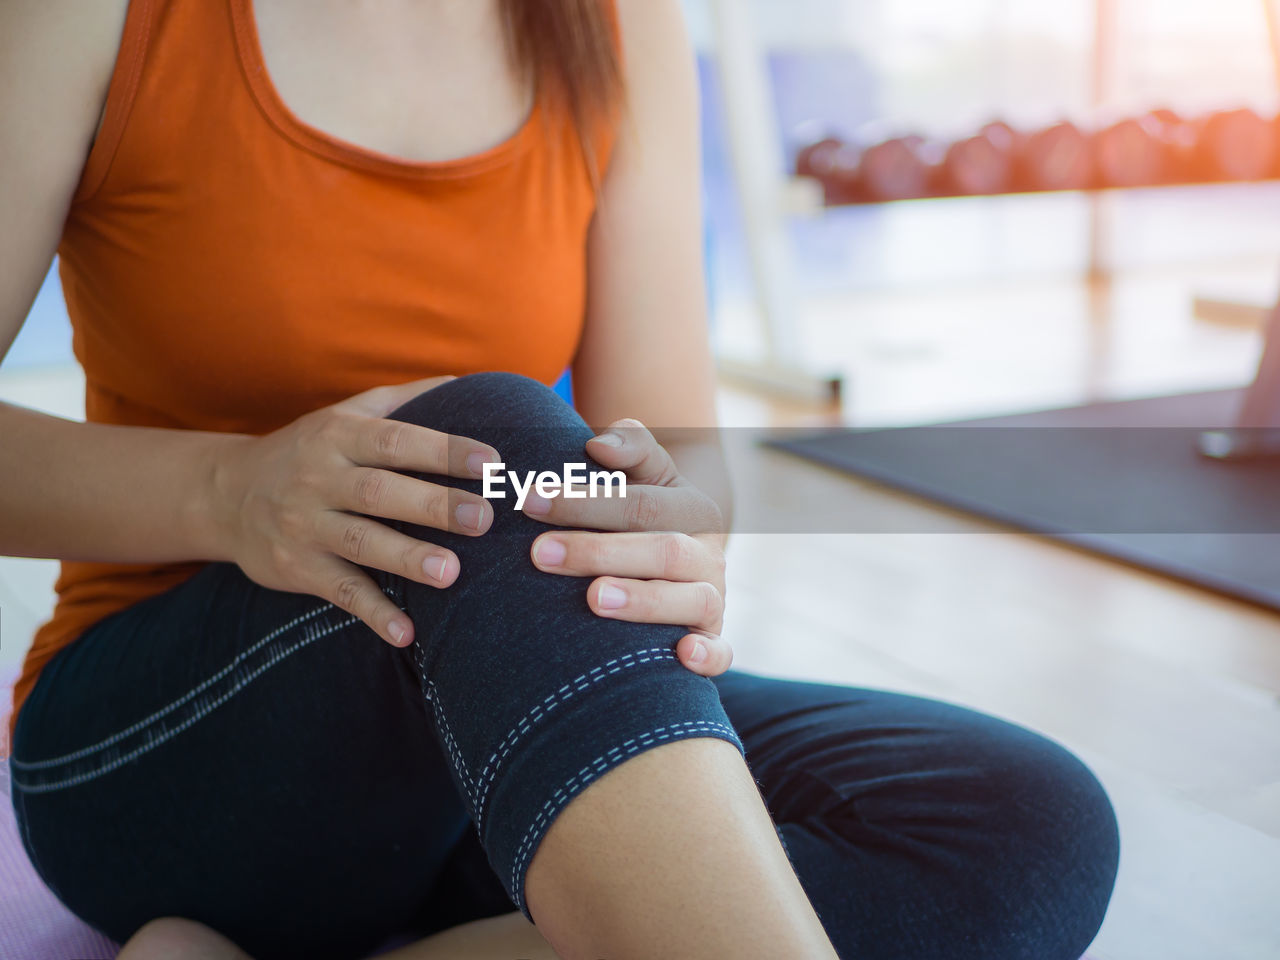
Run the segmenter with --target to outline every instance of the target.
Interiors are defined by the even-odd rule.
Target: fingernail
[[[601,609],[614,610],[624,607],[627,602],[627,595],[625,591],[613,585],[606,584],[601,587],[598,597],[598,604]]]
[[[705,643],[700,640],[696,640],[686,662],[693,664],[702,664],[708,657],[708,649]]]
[[[612,431],[608,431],[593,438],[599,443],[611,447],[622,447],[624,444],[624,438],[620,435]]]
[[[438,581],[444,581],[447,570],[447,559],[443,557],[432,557],[424,560],[423,567],[427,576]]]
[[[551,511],[551,501],[534,492],[530,492],[527,497],[523,508],[523,512],[532,516],[547,516]]]
[[[459,505],[455,511],[458,522],[462,527],[472,530],[480,530],[485,512],[479,504],[467,502]]]
[[[480,452],[476,452],[469,455],[466,460],[467,469],[474,477],[479,478],[483,477],[485,463],[494,462],[489,454]]]
[[[567,555],[567,551],[565,545],[557,539],[551,538],[545,538],[537,541],[534,552],[534,560],[542,566],[558,566],[563,563]]]
[[[398,621],[394,621],[389,626],[389,632],[397,645],[404,645],[407,629],[405,625]]]

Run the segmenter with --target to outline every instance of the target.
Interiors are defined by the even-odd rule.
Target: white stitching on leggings
[[[455,766],[459,771],[463,784],[470,785],[471,779],[464,760],[446,720],[443,707],[438,697],[434,696],[436,687],[434,681],[428,681],[428,699],[433,705],[438,724],[443,734],[445,742]]]
[[[360,621],[360,617],[354,617],[314,632],[309,626],[302,640],[291,647],[284,648],[273,653],[268,661],[234,685],[221,696],[203,705],[190,717],[177,726],[164,732],[137,748],[92,771],[62,780],[42,784],[26,785],[14,779],[13,785],[26,793],[41,793],[72,786],[94,779],[155,748],[188,728],[228,700],[263,673],[281,661],[299,650],[324,637]]]
[[[46,768],[82,758],[107,747],[132,734],[176,709],[193,698],[233,670],[242,661],[285,632],[329,609],[334,609],[334,604],[328,603],[297,617],[272,631],[252,646],[241,652],[226,666],[178,699],[127,728],[96,743],[71,753],[41,761],[23,762],[13,757],[12,762],[15,768],[32,770]]]
[[[562,805],[604,773],[611,762],[627,757],[644,747],[675,738],[703,732],[723,732],[736,744],[740,743],[737,732],[730,726],[715,721],[687,721],[656,728],[614,747],[583,768],[556,791],[543,807],[524,835],[515,855],[512,871],[512,890],[517,905],[523,910],[522,887],[522,872],[533,845],[533,838]]]
[[[127,728],[112,735],[103,740],[69,754],[45,760],[25,762],[11,756],[14,768],[32,770],[46,768],[86,757],[107,747],[151,724],[184,704],[235,669],[241,662],[287,631],[324,612],[338,609],[334,604],[327,602],[320,606],[287,622],[273,630],[252,646],[239,653],[229,664],[178,699]],[[393,596],[392,588],[383,587],[383,592]]]
[[[542,716],[573,697],[575,693],[609,676],[629,667],[662,659],[676,659],[676,654],[671,649],[663,647],[638,651],[620,656],[601,665],[565,684],[534,707],[512,728],[495,749],[476,780],[473,790],[473,806],[478,831],[483,825],[483,806],[501,765],[519,740]]]
[[[435,682],[426,677],[425,655],[419,650],[415,656],[421,677],[424,695],[433,706],[435,717],[447,750],[473,808],[477,831],[483,826],[483,816],[480,807],[495,779],[500,765],[519,740],[537,721],[578,692],[598,681],[629,667],[666,658],[675,659],[675,654],[667,648],[652,648],[627,654],[609,661],[565,684],[529,711],[509,732],[493,753],[479,778],[473,779],[450,727]]]

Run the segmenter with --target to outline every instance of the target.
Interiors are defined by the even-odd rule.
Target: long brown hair
[[[612,118],[622,99],[623,87],[619,55],[615,45],[614,0],[501,0],[508,46],[517,68],[528,73],[540,96],[555,98],[566,107],[588,152],[590,130],[595,123]]]

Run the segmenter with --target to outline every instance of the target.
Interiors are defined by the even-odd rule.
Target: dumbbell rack
[[[1189,122],[1167,109],[1125,119],[1089,133],[1063,121],[1039,131],[1018,131],[1003,122],[992,122],[969,139],[929,144],[921,137],[906,137],[860,148],[831,137],[803,149],[795,157],[795,174],[814,178],[822,185],[826,206],[837,206],[962,196],[981,196],[1250,182],[1280,179],[1280,117],[1264,117],[1249,108],[1212,113]]]
[[[812,400],[830,401],[839,398],[840,377],[806,369],[802,362],[789,251],[783,229],[784,219],[795,211],[795,185],[776,146],[783,141],[776,127],[761,44],[751,19],[751,5],[740,0],[709,0],[715,29],[717,55],[736,190],[743,215],[745,238],[751,264],[751,277],[764,335],[765,357],[751,360],[719,356],[720,373],[759,389]],[[1092,85],[1092,99],[1097,112],[1113,99],[1118,0],[1096,0]],[[1144,187],[1108,187],[1088,189],[1090,232],[1088,260],[1090,279],[1104,284],[1109,278],[1105,257],[1106,237],[1105,211],[1107,194],[1120,190],[1170,189],[1162,186]],[[1280,0],[1262,0],[1271,48],[1280,85]]]
[[[941,193],[895,200],[865,200],[831,203],[824,200],[821,184],[811,177],[792,176],[788,192],[788,214],[809,217],[818,216],[829,210],[899,206],[903,204],[939,204],[989,201],[1015,203],[1022,198],[1078,196],[1085,201],[1088,237],[1085,275],[1092,282],[1104,282],[1110,279],[1109,234],[1113,228],[1109,221],[1112,201],[1123,197],[1164,193],[1186,196],[1197,191],[1209,192],[1217,188],[1250,185],[1280,184],[1280,176],[1245,180],[1179,181],[1131,186],[1109,186],[1056,190],[1007,190],[994,193],[974,194]]]

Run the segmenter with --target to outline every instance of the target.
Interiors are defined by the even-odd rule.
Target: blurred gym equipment
[[[1025,134],[998,120],[946,147],[913,136],[898,136],[875,143],[844,144],[832,136],[807,146],[795,157],[794,174],[821,182],[824,205],[893,201],[920,197],[1050,190],[1077,190],[1280,177],[1280,124],[1244,107],[1186,122],[1172,110],[1155,110],[1144,116],[1119,120],[1100,131],[1086,131],[1068,120]],[[788,190],[787,171],[776,147],[780,144],[763,51],[746,4],[710,0],[727,131],[764,341],[764,357],[755,359],[721,357],[721,372],[760,388],[829,402],[839,394],[839,378],[804,370],[795,323],[784,219],[793,212],[807,212],[817,190]],[[1114,100],[1118,37],[1117,0],[1095,0],[1091,95],[1095,116]],[[1106,201],[1099,193],[1089,194],[1089,277],[1106,280]],[[1263,0],[1269,36],[1280,84],[1280,24],[1276,0]]]
[[[1008,192],[1012,187],[1016,136],[1011,128],[1002,123],[992,123],[983,128],[977,135],[954,143],[948,148],[935,181],[937,194],[988,195]]]
[[[1072,123],[1064,121],[1028,135],[1017,154],[1015,169],[1015,183],[1022,188],[1032,190],[1082,190],[1094,185],[1094,163],[1090,138]]]
[[[798,152],[795,163],[795,174],[801,177],[811,177],[821,180],[830,175],[833,168],[835,156],[845,145],[839,138],[828,137],[803,148]]]
[[[1235,297],[1198,293],[1193,298],[1192,311],[1196,320],[1218,325],[1261,330],[1265,328],[1271,309],[1264,303],[1241,299]]]
[[[925,154],[925,141],[916,135],[888,140],[869,147],[863,151],[858,163],[856,176],[860,194],[870,201],[892,201],[922,198],[929,194],[931,177],[930,164]]]
[[[1198,294],[1193,299],[1193,314],[1198,319],[1210,322],[1267,327],[1266,352],[1273,355],[1280,337],[1276,332],[1274,308],[1252,299]],[[1280,4],[1275,0],[1263,0],[1262,4],[1265,20],[1270,53],[1276,84],[1280,88]],[[1280,176],[1280,115],[1270,123],[1272,140],[1273,166],[1267,176]],[[1227,445],[1227,453],[1239,446],[1238,442]],[[1221,443],[1220,439],[1213,448],[1217,450]],[[1202,451],[1209,455],[1214,455],[1205,450],[1202,443]],[[1261,369],[1257,380],[1263,380]],[[1273,356],[1271,361],[1273,365],[1278,362]],[[1257,382],[1253,389],[1257,390]]]
[[[1280,303],[1269,312],[1263,351],[1255,380],[1244,392],[1235,426],[1226,429],[1206,431],[1199,438],[1199,451],[1206,457],[1221,461],[1280,460]]]
[[[1252,110],[1243,108],[1206,116],[1196,122],[1197,132],[1191,177],[1197,181],[1248,181],[1264,179],[1276,173],[1277,148],[1275,123],[1264,119]]]
[[[1169,181],[1171,172],[1171,145],[1168,140],[1169,125],[1154,113],[1136,118],[1126,118],[1099,131],[1094,138],[1094,148],[1099,184],[1114,187],[1133,187],[1157,184]]]
[[[717,66],[724,98],[725,121],[732,160],[734,182],[750,264],[750,276],[763,342],[763,356],[739,357],[717,352],[717,368],[723,377],[766,392],[824,404],[838,401],[842,385],[839,375],[812,371],[804,362],[800,330],[794,319],[799,299],[794,293],[790,246],[783,226],[787,207],[786,174],[779,145],[783,142],[777,127],[763,55],[749,5],[730,0],[711,0],[710,7],[715,33]]]
[[[1122,118],[1091,134],[1066,121],[1024,134],[999,121],[984,126],[976,135],[943,146],[909,134],[858,148],[831,137],[805,147],[796,155],[796,175],[815,178],[824,185],[828,204],[885,202],[929,196],[990,195],[1014,192],[1077,190],[1223,182],[1247,182],[1280,177],[1280,117],[1266,119],[1250,108],[1237,108],[1186,121],[1172,110],[1158,109],[1137,117]]]
[[[861,177],[862,152],[852,145],[841,143],[840,147],[829,155],[826,176],[820,178],[823,185],[825,203],[829,206],[863,202],[869,198],[864,192]]]

